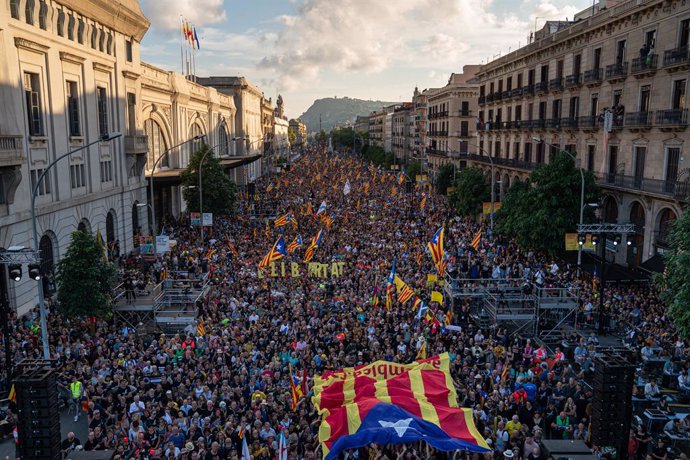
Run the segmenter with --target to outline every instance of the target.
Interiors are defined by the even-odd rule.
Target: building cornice
[[[137,0],[58,0],[59,3],[126,36],[131,36],[140,42],[150,25],[150,22],[142,13]]]
[[[14,42],[16,47],[41,54],[45,54],[49,50],[48,46],[40,44],[30,40],[19,37],[15,37]]]
[[[95,62],[93,62],[93,69],[97,71],[100,71],[108,73],[112,72],[114,67],[112,65],[103,63]]]
[[[122,74],[125,79],[137,80],[141,75],[142,74],[126,70],[124,70],[123,69]]]
[[[85,58],[74,54],[63,51],[62,50],[59,54],[61,60],[79,65],[83,64],[85,60]]]

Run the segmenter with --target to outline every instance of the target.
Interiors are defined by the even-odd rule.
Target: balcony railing
[[[675,109],[671,110],[660,110],[656,112],[656,124],[662,126],[668,127],[672,127],[687,128],[688,122],[688,109]]]
[[[124,135],[125,141],[125,153],[128,155],[148,154],[148,136],[141,134],[134,135]]]
[[[23,155],[22,136],[18,135],[0,135],[0,166],[14,166],[21,165],[24,161]]]
[[[537,119],[531,121],[531,129],[535,130],[538,129],[544,129],[546,126],[546,120],[544,119]]]
[[[632,62],[631,74],[636,75],[652,72],[656,71],[657,67],[658,59],[658,54],[652,54],[651,56],[634,58]]]
[[[603,75],[603,69],[599,68],[588,70],[584,72],[584,84],[592,85],[601,83]]]
[[[577,87],[581,85],[582,83],[582,75],[578,73],[579,74],[568,75],[565,80],[565,87],[568,88]]]
[[[502,99],[506,100],[511,98],[512,96],[512,90],[507,90],[502,92]]]
[[[566,129],[574,129],[578,128],[578,118],[576,117],[565,117],[560,119],[560,124],[561,128]]]
[[[552,91],[562,91],[563,89],[563,78],[561,77],[557,77],[559,78],[551,79],[549,82],[549,90]]]
[[[646,128],[651,127],[652,121],[652,112],[631,112],[625,114],[624,123],[626,127],[631,128]]]
[[[686,46],[664,51],[664,66],[667,67],[682,65],[686,64],[690,64],[690,47]]]
[[[598,116],[588,115],[590,116],[580,116],[578,120],[578,124],[580,129],[588,129],[592,130],[599,129],[601,123]]]
[[[511,90],[511,97],[519,97],[523,95],[523,88],[516,88]]]
[[[470,160],[479,162],[487,164],[491,164],[492,160],[494,165],[511,167],[514,168],[529,171],[536,169],[541,165],[535,163],[527,162],[519,160],[497,157],[492,157],[491,159],[485,155],[471,154],[466,156]]]
[[[550,129],[560,129],[560,118],[550,118],[552,119],[548,119],[544,120],[544,124],[545,128]]]
[[[472,111],[470,110],[464,110],[460,109],[459,112],[459,116],[462,117],[471,117],[472,115]]]
[[[522,89],[522,94],[525,96],[533,95],[535,94],[535,90],[534,85],[524,85]]]
[[[606,66],[606,80],[626,78],[628,71],[628,62],[622,62]]]
[[[690,183],[686,181],[667,180],[651,179],[638,176],[633,176],[611,173],[607,173],[601,174],[599,173],[595,175],[599,184],[605,187],[615,187],[630,190],[641,191],[649,193],[674,197],[678,199],[685,199],[690,193]]]
[[[486,96],[484,95],[480,95],[478,99],[478,103],[481,105],[485,104],[486,100]]]
[[[537,93],[543,93],[548,92],[548,82],[544,81],[535,84],[535,89]]]
[[[469,131],[460,131],[458,132],[457,133],[457,137],[465,138],[470,137],[471,137]]]

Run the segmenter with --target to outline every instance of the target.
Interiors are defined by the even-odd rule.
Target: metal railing
[[[579,74],[575,74],[566,76],[565,82],[565,86],[568,88],[580,86],[582,83],[582,74],[578,73]]]
[[[549,82],[549,90],[552,91],[558,91],[563,90],[563,78],[561,77],[557,77],[559,78],[551,79]]]
[[[146,154],[148,151],[148,136],[143,134],[137,134],[133,135],[124,135],[125,153],[128,154]]]
[[[628,68],[628,62],[621,62],[606,66],[606,79],[611,79],[624,78],[627,76]]]
[[[652,112],[631,112],[625,114],[624,121],[624,125],[627,127],[641,127],[639,128],[647,127],[651,127],[652,121]]]
[[[560,119],[560,124],[561,128],[566,129],[574,129],[578,128],[578,118],[576,117],[565,117]]]
[[[0,135],[0,164],[15,164],[23,162],[23,158],[22,135]]]
[[[544,93],[548,92],[548,85],[549,85],[547,81],[541,81],[543,82],[536,83],[535,86],[535,91],[538,93]]]
[[[668,67],[669,66],[683,65],[684,64],[690,63],[690,46],[685,46],[672,49],[664,51],[664,66]]]
[[[687,127],[688,123],[688,109],[672,109],[670,110],[660,110],[656,112],[656,125],[668,126]]]
[[[681,200],[686,198],[690,193],[690,183],[686,181],[666,180],[652,179],[639,176],[632,176],[613,173],[595,174],[597,181],[601,186],[608,187],[613,187],[630,190],[640,191],[659,195],[670,196]]]
[[[596,69],[591,69],[584,72],[584,76],[583,80],[585,84],[594,84],[601,83],[603,78],[603,68],[594,68]]]
[[[658,54],[653,54],[644,58],[640,57],[633,59],[632,64],[631,73],[634,75],[657,70],[658,60]]]

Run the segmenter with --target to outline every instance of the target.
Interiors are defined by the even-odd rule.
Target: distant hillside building
[[[358,115],[355,120],[354,129],[356,133],[368,133],[369,131],[369,116],[367,115]]]
[[[303,147],[307,142],[307,129],[305,123],[300,119],[291,119],[289,122],[289,126],[295,134],[296,138],[295,142],[295,146],[299,147]]]

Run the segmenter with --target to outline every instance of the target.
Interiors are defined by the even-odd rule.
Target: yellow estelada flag
[[[425,339],[421,346],[416,355],[415,360],[419,360],[426,359],[427,357],[427,343]]]
[[[427,277],[427,285],[431,286],[432,285],[438,281],[438,276],[434,274],[428,274]]]
[[[444,303],[444,298],[442,293],[437,291],[432,291],[431,294],[431,302],[437,302],[441,305],[445,304]]]

